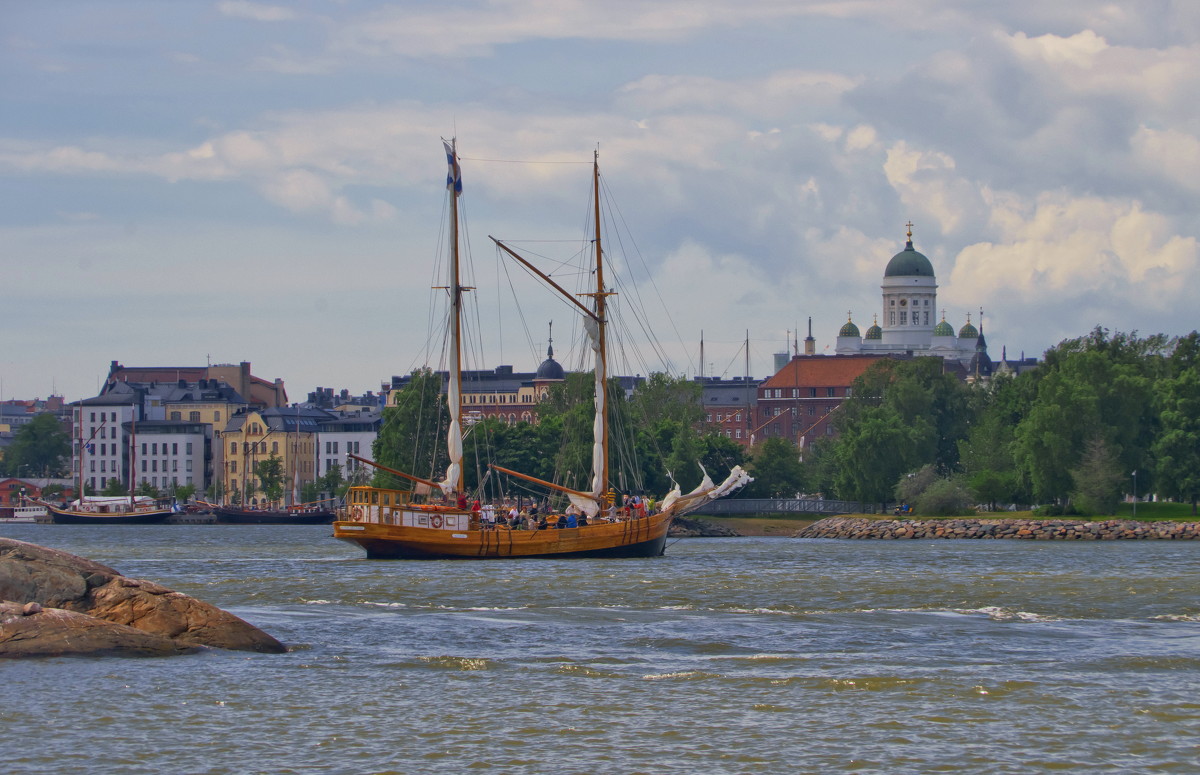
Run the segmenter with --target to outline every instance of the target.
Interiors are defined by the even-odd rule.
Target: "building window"
[[[193,470],[192,465],[193,467],[193,462],[190,458],[186,460],[185,469],[187,472],[191,472]],[[190,476],[189,481],[190,483]]]
[[[835,397],[836,393],[835,388],[831,387],[830,387],[828,388],[827,389],[827,397]]]
[[[220,411],[215,411],[214,414],[214,423],[220,421],[221,419],[221,415]]]
[[[907,312],[903,310],[899,314],[899,322],[901,326],[907,325]]]
[[[178,453],[178,444],[176,443],[172,443],[171,448],[171,454],[173,455],[177,455]]]
[[[273,440],[272,445],[272,451],[271,449],[272,454],[277,454],[278,452],[278,442]]]
[[[196,411],[190,411],[189,414],[189,421],[196,422],[200,421],[200,412]]]
[[[146,472],[148,470],[147,466],[147,462],[144,458],[141,462],[141,470],[142,472]]]
[[[193,452],[193,442],[186,442],[186,454],[190,456]]]
[[[230,473],[237,473],[237,460],[232,460],[234,461],[230,461]]]
[[[171,411],[169,419],[173,421],[179,421],[182,419],[182,415],[180,411]]]
[[[929,312],[925,310],[924,315],[924,325],[928,326],[929,324]]]
[[[890,326],[896,326],[896,315],[895,311],[890,312],[889,323]]]
[[[817,393],[817,389],[815,387],[809,389],[809,396],[812,397],[816,397]]]

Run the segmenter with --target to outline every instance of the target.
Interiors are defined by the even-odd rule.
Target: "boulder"
[[[64,612],[77,614],[167,640],[180,650],[201,646],[274,653],[286,652],[286,647],[273,637],[222,609],[152,582],[125,577],[112,568],[68,553],[16,540],[0,538],[0,600],[22,605],[36,604]],[[0,656],[8,655],[5,646],[9,626],[26,633],[31,632],[29,623],[6,619],[0,626]],[[97,625],[84,626],[81,621],[56,615],[57,628],[76,627],[88,630],[97,629]]]
[[[22,605],[9,602],[0,602],[0,656],[11,658],[59,656],[168,656],[195,650],[166,637],[76,612],[53,608],[45,608],[35,603]]]

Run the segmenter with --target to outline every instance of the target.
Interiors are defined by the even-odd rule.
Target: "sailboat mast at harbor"
[[[481,524],[479,514],[467,508],[462,476],[462,295],[468,288],[461,284],[458,202],[463,187],[455,143],[445,143],[449,172],[446,183],[450,198],[450,276],[446,288],[450,295],[449,338],[451,345],[450,370],[445,389],[450,418],[446,442],[449,461],[443,481],[438,483],[361,458],[354,458],[410,482],[416,490],[439,491],[443,499],[420,502],[412,490],[363,486],[350,489],[346,510],[334,524],[334,537],[362,546],[369,558],[496,558],[590,556],[655,556],[662,553],[671,519],[736,489],[750,480],[738,466],[721,486],[707,479],[696,489],[684,495],[677,487],[662,500],[660,510],[620,511],[612,501],[615,484],[610,466],[608,298],[614,293],[606,284],[606,260],[601,238],[600,184],[598,154],[592,160],[593,227],[591,275],[594,285],[579,295],[591,301],[586,305],[506,243],[493,237],[495,244],[565,299],[581,317],[592,354],[593,418],[591,434],[592,457],[589,490],[579,490],[494,464],[489,468],[567,498],[571,505],[567,514],[555,516],[557,528],[519,529],[520,525]]]

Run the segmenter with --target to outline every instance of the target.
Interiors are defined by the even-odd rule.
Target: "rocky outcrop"
[[[96,653],[73,650],[87,642],[96,642],[100,653],[179,653],[198,646],[275,653],[287,650],[278,640],[226,611],[153,582],[125,577],[112,568],[68,553],[20,541],[0,538],[0,600],[8,604],[0,612],[0,657],[39,654]],[[140,639],[125,629],[148,637]],[[22,611],[17,617],[12,604]]]
[[[668,533],[670,537],[736,537],[740,534],[726,526],[712,523],[702,520],[691,519],[682,517],[674,517]]]
[[[877,520],[853,517],[834,517],[820,520],[793,535],[803,538],[869,539],[893,540],[898,539],[1013,539],[1036,540],[1144,540],[1148,539],[1187,540],[1200,539],[1200,522],[1141,522],[1129,520],[1077,521],[1057,519],[948,519],[926,520]]]
[[[56,608],[45,608],[35,603],[21,604],[0,601],[0,656],[11,658],[41,656],[168,656],[195,650],[177,643],[169,638],[83,614]]]

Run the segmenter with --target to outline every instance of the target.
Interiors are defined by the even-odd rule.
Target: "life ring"
[[[431,527],[436,528],[441,528],[443,525],[443,517],[439,514],[435,514],[430,516],[430,521]]]
[[[363,511],[361,506],[355,506],[352,512],[352,517],[354,521],[363,521]]]

